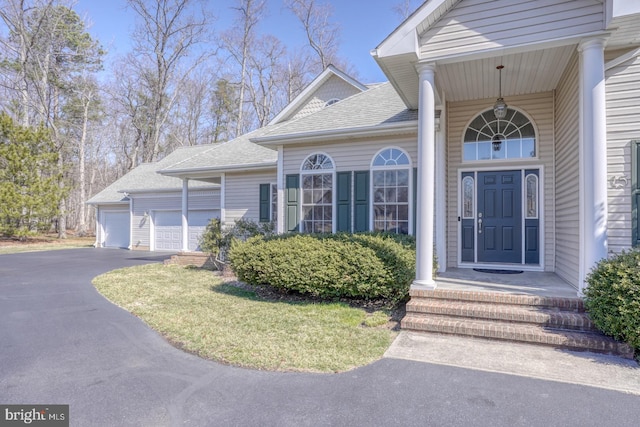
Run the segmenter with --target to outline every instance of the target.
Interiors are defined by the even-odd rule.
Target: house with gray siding
[[[389,82],[364,86],[331,66],[267,126],[224,144],[208,147],[170,164],[166,162],[153,173],[182,183],[181,207],[193,199],[191,193],[202,181],[219,184],[218,196],[206,195],[217,205],[217,213],[225,224],[241,218],[276,221],[277,231],[324,232],[377,230],[416,234],[418,245],[416,288],[434,288],[432,256],[438,256],[440,273],[450,269],[492,268],[554,273],[581,292],[586,274],[598,260],[638,244],[639,164],[640,157],[640,3],[628,0],[428,0],[371,52]],[[140,208],[129,206],[133,220],[130,246],[157,249],[144,236],[151,235],[142,223],[156,208],[142,204],[151,193],[130,191],[129,198],[139,196]],[[108,211],[123,210],[123,199],[112,199],[103,208],[108,220],[117,221]],[[181,208],[182,243],[187,241],[189,209]]]

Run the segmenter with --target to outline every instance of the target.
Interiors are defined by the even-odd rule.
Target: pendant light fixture
[[[501,73],[504,66],[500,65],[495,68],[499,71],[499,97],[493,106],[494,114],[497,119],[505,119],[507,112],[507,105],[502,97],[501,90]]]

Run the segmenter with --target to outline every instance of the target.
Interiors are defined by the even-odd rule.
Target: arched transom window
[[[537,154],[536,149],[536,143],[535,128],[529,119],[519,111],[508,108],[506,117],[502,119],[496,119],[493,110],[487,110],[476,117],[466,129],[464,137],[463,161],[512,159],[535,158]]]
[[[319,233],[329,233],[333,231],[333,186],[334,164],[332,159],[328,156],[321,153],[311,155],[305,159],[302,165],[301,170],[302,214],[302,232]]]
[[[373,205],[373,230],[378,231],[385,231],[405,234],[409,234],[409,222],[410,166],[409,156],[402,150],[395,148],[387,148],[378,153],[372,161],[372,183]]]

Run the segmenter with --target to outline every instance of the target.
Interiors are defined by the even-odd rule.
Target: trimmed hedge
[[[398,301],[406,297],[411,282],[415,274],[415,250],[410,245],[403,245],[387,235],[338,233],[325,235],[293,234],[266,237],[257,237],[233,245],[229,254],[232,267],[240,280],[257,285],[269,285],[282,290],[294,291],[322,298],[344,298],[383,299]]]
[[[615,338],[626,342],[638,351],[640,350],[640,251],[635,250],[628,252],[624,252],[610,259],[605,259],[599,262],[586,279],[588,286],[585,291],[585,306],[593,322],[602,332]]]

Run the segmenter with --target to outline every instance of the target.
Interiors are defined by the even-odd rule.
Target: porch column
[[[586,286],[584,279],[594,265],[600,260],[607,257],[607,161],[606,138],[606,109],[604,56],[605,38],[596,38],[581,42],[579,48],[581,63],[580,73],[581,77],[580,157],[581,229],[581,247],[579,275],[579,292]]]
[[[436,284],[433,278],[434,222],[435,178],[435,64],[418,64],[417,69],[419,73],[418,152],[417,168],[418,170],[417,191],[416,268],[416,277],[411,286],[434,289]]]
[[[188,179],[183,179],[182,198],[182,252],[189,252],[188,243],[189,232],[188,225]]]

